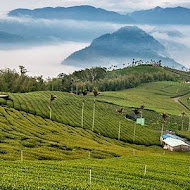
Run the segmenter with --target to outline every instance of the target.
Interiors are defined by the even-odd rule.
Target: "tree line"
[[[0,92],[20,92],[45,91],[51,90],[58,91],[72,92],[78,94],[82,93],[84,90],[93,91],[93,88],[96,87],[101,91],[113,91],[122,90],[135,87],[142,83],[145,83],[157,81],[174,81],[181,80],[177,74],[173,72],[169,72],[168,69],[164,69],[153,72],[148,72],[145,68],[143,72],[139,72],[135,70],[135,68],[133,72],[126,72],[126,74],[119,72],[110,71],[110,70],[104,67],[97,67],[76,71],[71,74],[67,74],[61,73],[55,78],[49,78],[45,81],[42,76],[32,77],[27,75],[27,70],[24,66],[19,66],[19,73],[15,70],[8,69],[0,70]],[[148,65],[143,65],[145,67]]]

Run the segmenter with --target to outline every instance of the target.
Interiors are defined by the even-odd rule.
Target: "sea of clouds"
[[[0,31],[4,31],[10,33],[19,35],[25,38],[25,42],[17,44],[0,44],[0,69],[7,68],[18,69],[19,64],[25,66],[30,71],[29,75],[43,75],[44,78],[57,76],[60,73],[69,73],[80,68],[63,65],[60,63],[72,53],[89,45],[92,41],[94,39],[104,34],[113,32],[126,25],[122,24],[107,23],[101,22],[94,22],[70,20],[51,20],[43,19],[21,18],[12,18],[4,16],[0,18]],[[147,32],[161,42],[166,48],[171,58],[173,58],[178,62],[189,68],[190,64],[189,62],[190,58],[189,49],[190,51],[190,26],[177,25],[139,25],[139,27]]]

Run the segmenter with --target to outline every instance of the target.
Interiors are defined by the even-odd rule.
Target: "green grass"
[[[142,84],[136,88],[134,88],[126,90],[113,92],[105,92],[97,99],[101,100],[121,106],[132,107],[140,107],[141,105],[145,105],[145,108],[153,110],[157,112],[165,112],[169,114],[176,115],[178,115],[185,109],[172,100],[172,97],[179,95],[187,94],[190,90],[189,84],[185,84],[176,82],[153,82],[146,84]]]

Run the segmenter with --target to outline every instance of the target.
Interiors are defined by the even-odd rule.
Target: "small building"
[[[126,117],[126,119],[129,119],[134,121],[138,124],[142,125],[143,127],[145,124],[145,118],[143,118],[135,114],[127,114]]]
[[[127,114],[126,117],[126,118],[134,121],[138,120],[136,119],[141,117],[135,114]]]
[[[162,139],[161,143],[162,141],[163,148],[171,151],[190,151],[190,145],[189,145],[183,141],[182,140],[170,137],[168,136],[167,138],[167,135],[164,135],[160,138]]]

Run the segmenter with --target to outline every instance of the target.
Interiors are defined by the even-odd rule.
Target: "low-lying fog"
[[[22,65],[26,67],[28,71],[28,75],[34,76],[38,76],[43,75],[44,78],[52,77],[56,77],[58,74],[63,73],[70,73],[74,71],[80,69],[76,67],[62,65],[61,63],[63,60],[65,58],[75,51],[76,51],[88,45],[84,43],[66,42],[68,43],[63,43],[55,45],[46,45],[21,49],[15,50],[17,49],[7,50],[0,50],[0,69],[7,68],[16,69],[18,72],[19,65]]]
[[[3,31],[24,37],[26,41],[24,46],[20,46],[16,44],[9,44],[8,46],[0,44],[0,69],[5,68],[18,69],[18,65],[23,65],[30,71],[28,75],[43,75],[44,78],[57,76],[60,72],[69,73],[80,68],[62,65],[61,62],[72,53],[89,45],[93,39],[103,34],[113,32],[125,25],[108,23],[98,22],[79,21],[67,20],[57,20],[29,19],[0,18],[0,31]],[[173,58],[178,62],[189,68],[190,66],[189,59],[190,61],[190,26],[171,26],[173,25],[163,26],[139,25],[139,27],[155,37],[158,40],[165,46],[169,53],[171,58]]]

